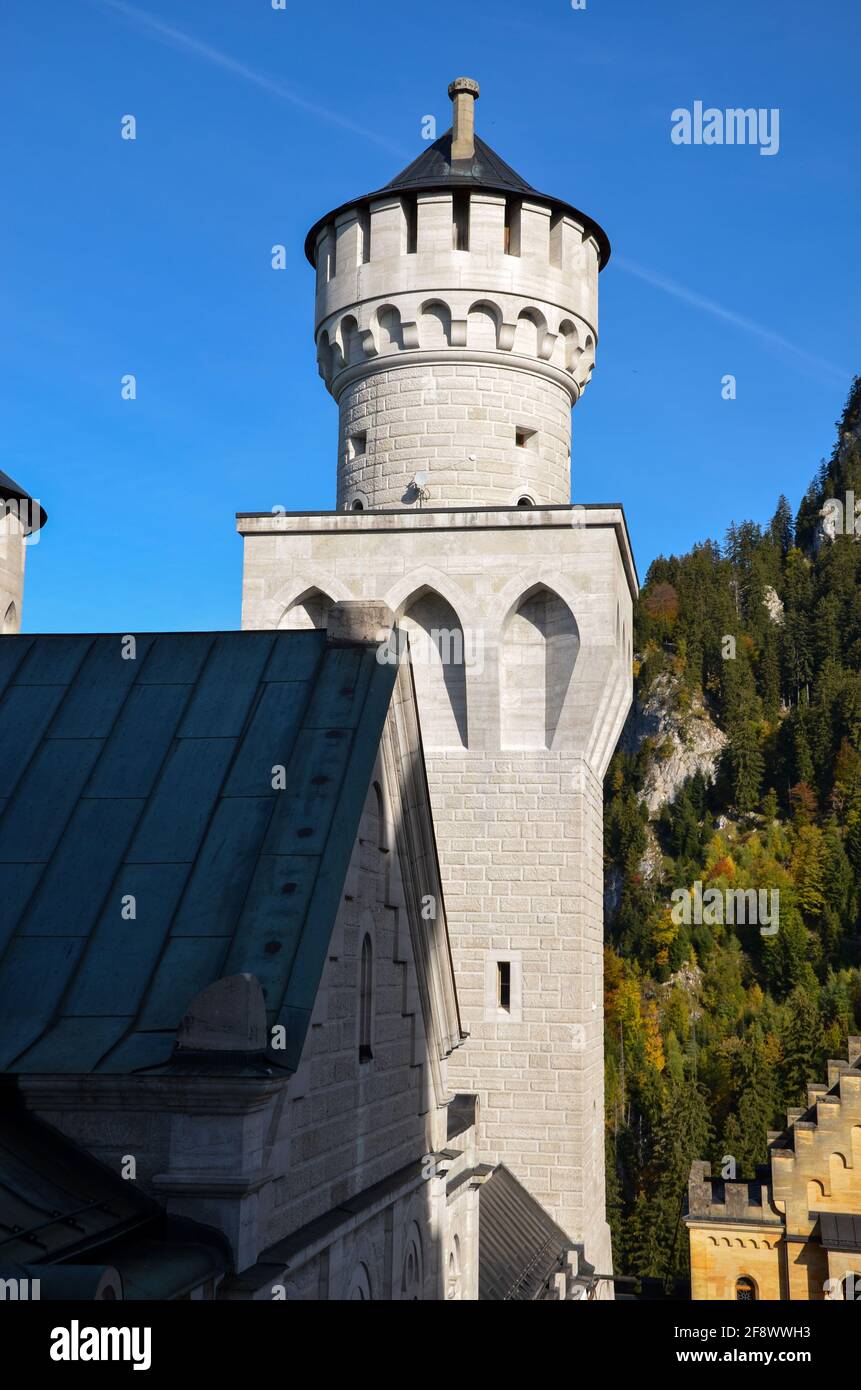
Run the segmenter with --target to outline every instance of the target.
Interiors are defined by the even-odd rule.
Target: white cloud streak
[[[666,277],[619,256],[613,256],[613,263],[620,269],[686,304],[691,307],[731,325],[757,338],[774,351],[791,356],[798,365],[823,371],[844,383],[851,381],[853,374],[848,368],[842,368],[827,360],[807,352],[795,343],[772,330],[719,304],[715,301]]]
[[[404,158],[401,148],[377,132],[365,128],[334,110],[306,99],[288,85],[250,67],[184,31],[167,24],[124,0],[95,0],[101,7],[126,19],[150,37],[176,49],[188,53],[249,83],[272,96],[328,123],[350,132]]]

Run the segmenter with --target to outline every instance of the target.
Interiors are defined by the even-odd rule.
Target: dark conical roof
[[[33,503],[34,499],[22,488],[4,472],[0,469],[0,514],[4,511],[4,503],[11,501],[18,503],[22,502]],[[40,504],[38,518],[30,511],[30,523],[24,528],[29,532],[40,529],[47,520],[47,515]]]
[[[447,185],[470,187],[484,187],[500,192],[507,191],[524,195],[538,196],[535,189],[530,185],[482,140],[476,136],[474,140],[475,152],[471,159],[451,161],[452,132],[450,128],[446,133],[397,175],[384,189],[389,192],[420,190]]]
[[[424,151],[389,183],[376,191],[348,201],[316,221],[305,239],[305,254],[311,265],[315,266],[316,242],[320,230],[335,217],[349,209],[393,194],[436,190],[476,189],[533,199],[576,218],[596,240],[600,249],[600,269],[606,265],[610,254],[610,244],[606,233],[594,220],[563,200],[540,193],[507,164],[486,142],[475,136],[473,158],[461,160],[451,160],[452,129],[446,133]]]

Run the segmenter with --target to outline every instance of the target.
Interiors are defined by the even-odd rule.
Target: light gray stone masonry
[[[239,516],[245,547],[243,627],[293,626],[335,601],[375,598],[388,606],[409,636],[460,1006],[469,1039],[447,1062],[453,1088],[478,1093],[482,1104],[478,1143],[482,1159],[505,1162],[560,1223],[600,1273],[610,1271],[611,1253],[604,1211],[602,993],[602,780],[631,700],[632,605],[637,583],[623,514],[619,506],[557,506]],[[487,982],[504,960],[514,974],[509,1017],[487,1008]],[[431,637],[444,635],[451,655],[440,661]]]

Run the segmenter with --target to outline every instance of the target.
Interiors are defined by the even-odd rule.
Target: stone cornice
[[[619,503],[586,504],[521,507],[427,508],[389,508],[356,512],[248,512],[236,514],[237,529],[242,536],[327,534],[374,535],[388,531],[468,531],[522,529],[551,527],[592,529],[613,528],[633,600],[639,595],[639,583],[623,506]]]

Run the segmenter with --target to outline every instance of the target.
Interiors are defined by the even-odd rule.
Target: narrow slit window
[[[362,943],[359,1012],[359,1062],[363,1063],[372,1060],[373,991],[373,949],[370,936],[366,935]]]
[[[406,228],[406,254],[415,254],[417,250],[417,200],[415,196],[403,198],[403,205]]]
[[[511,1012],[511,963],[507,961],[498,961],[497,966],[497,1006],[506,1012]]]
[[[520,256],[520,220],[521,216],[520,201],[507,199],[505,210],[504,239],[504,253],[515,256]]]

